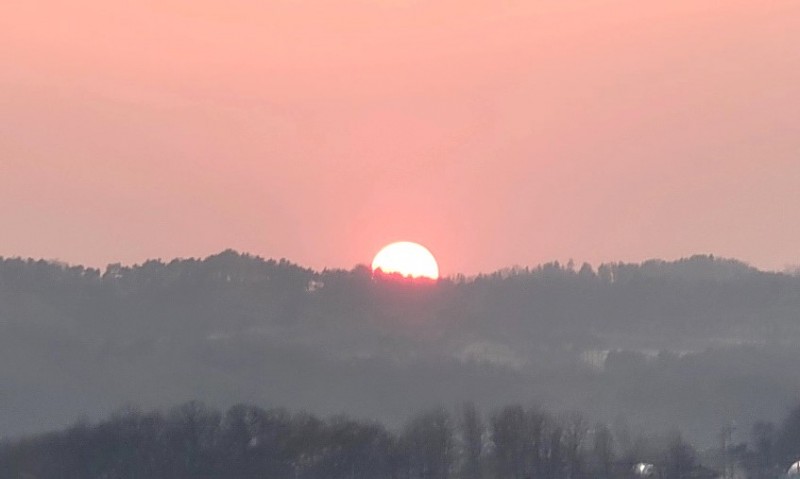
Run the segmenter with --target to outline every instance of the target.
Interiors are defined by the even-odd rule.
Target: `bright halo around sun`
[[[395,273],[405,277],[416,278],[438,279],[439,275],[438,265],[432,253],[426,248],[418,243],[404,241],[390,244],[384,247],[377,253],[372,262],[372,272],[381,272],[385,274],[391,274]]]

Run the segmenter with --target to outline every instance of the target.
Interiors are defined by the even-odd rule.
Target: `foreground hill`
[[[471,278],[452,278],[433,283],[373,277],[367,268],[316,272],[285,261],[272,261],[228,251],[200,260],[151,261],[132,267],[111,264],[104,271],[43,261],[3,259],[0,268],[0,434],[11,435],[62,426],[81,416],[94,418],[127,404],[158,408],[197,397],[220,408],[244,401],[267,406],[288,404],[322,414],[343,412],[396,425],[413,411],[470,400],[487,409],[510,402],[538,403],[551,408],[583,410],[592,417],[611,421],[624,416],[633,428],[656,429],[680,425],[690,437],[711,442],[731,419],[747,426],[756,417],[778,419],[800,394],[800,277],[762,272],[736,261],[700,256],[674,262],[651,261],[640,264],[608,264],[597,267],[550,264],[531,269],[514,269]]]

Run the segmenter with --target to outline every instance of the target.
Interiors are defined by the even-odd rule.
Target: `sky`
[[[45,258],[102,267],[109,263],[205,256],[229,248],[321,269],[368,264],[381,246],[396,240],[420,241],[436,255],[443,275],[470,274],[557,260],[594,263],[678,258],[702,252],[737,258],[768,270],[800,263],[800,5],[796,0],[652,0],[338,0],[144,0],[136,2],[6,0],[0,8],[0,255]]]

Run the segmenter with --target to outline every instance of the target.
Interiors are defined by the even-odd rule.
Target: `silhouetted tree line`
[[[283,409],[268,410],[248,405],[237,405],[222,413],[196,402],[188,402],[165,413],[126,410],[96,424],[81,423],[61,431],[0,444],[0,478],[61,479],[127,478],[172,479],[216,478],[399,479],[639,479],[706,479],[733,476],[731,471],[738,470],[736,477],[777,478],[800,453],[800,407],[796,408],[779,427],[760,422],[753,430],[750,442],[726,445],[700,453],[675,432],[662,437],[639,437],[632,441],[627,430],[614,432],[606,424],[590,424],[581,414],[554,415],[537,407],[506,406],[485,417],[469,402],[452,413],[440,407],[414,415],[399,431],[391,431],[379,423],[358,421],[342,416],[323,419],[304,413],[291,414]],[[649,464],[646,474],[637,470],[636,464]]]
[[[219,329],[238,330],[267,325],[275,326],[334,322],[352,326],[392,328],[392,320],[414,318],[446,329],[448,334],[479,334],[516,343],[548,344],[557,339],[586,346],[604,344],[603,336],[610,332],[631,335],[659,336],[661,344],[674,343],[687,336],[707,338],[722,334],[746,339],[781,340],[800,334],[796,313],[800,308],[800,276],[762,272],[734,260],[698,256],[673,262],[651,260],[640,264],[611,263],[598,266],[551,263],[534,268],[512,268],[470,278],[459,276],[438,281],[375,281],[369,268],[360,265],[351,270],[312,271],[285,260],[275,261],[228,251],[203,259],[174,260],[167,263],[152,260],[136,266],[108,265],[104,271],[50,261],[0,257],[0,314],[15,320],[42,316],[51,321],[71,321],[95,334],[177,333],[206,335]]]

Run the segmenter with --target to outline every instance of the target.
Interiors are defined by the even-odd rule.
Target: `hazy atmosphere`
[[[418,240],[435,252],[444,274],[488,272],[504,267],[575,258],[577,262],[636,261],[713,253],[779,271],[800,257],[800,159],[800,5],[795,1],[486,1],[165,1],[153,2],[6,2],[0,9],[0,212],[6,225],[0,238],[1,254],[49,258],[101,267],[109,263],[210,255],[228,248],[294,261],[318,269],[367,263],[380,246],[394,240]]]
[[[4,1],[0,12],[0,479],[800,479],[800,1],[674,0],[257,0]]]

